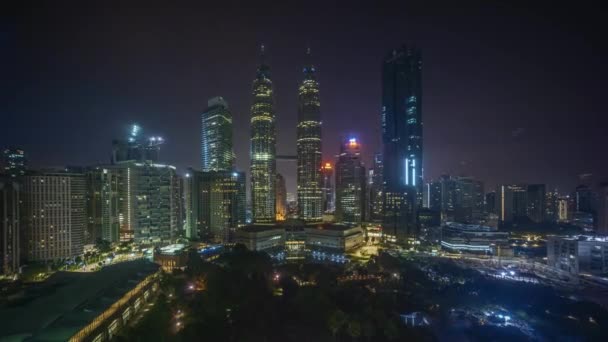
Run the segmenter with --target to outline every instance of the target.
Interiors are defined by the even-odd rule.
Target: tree
[[[371,341],[375,335],[375,327],[371,319],[367,319],[363,321],[362,326],[362,334],[365,338],[366,340]]]
[[[361,326],[360,322],[356,319],[350,319],[347,326],[347,332],[350,337],[355,340],[357,340],[361,335]]]
[[[332,337],[333,336],[335,341],[337,334],[345,323],[346,321],[346,316],[344,312],[338,309],[336,309],[329,315],[327,323],[329,329],[332,333]]]
[[[396,340],[399,336],[399,331],[397,325],[391,320],[387,320],[384,326],[384,334],[388,340]]]

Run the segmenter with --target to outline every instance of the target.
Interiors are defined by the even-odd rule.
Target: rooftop
[[[63,341],[67,340],[129,291],[146,277],[158,270],[158,266],[146,260],[141,259],[117,264],[102,268],[100,271],[87,273],[69,272],[60,272],[56,273],[43,283],[34,285],[28,288],[24,298],[18,303],[4,307],[0,307],[0,341],[21,341],[27,338],[30,341]]]
[[[356,227],[352,227],[345,225],[333,223],[320,223],[318,224],[311,224],[306,226],[306,228],[313,228],[321,230],[340,231],[345,231]]]
[[[251,224],[253,225],[248,225],[240,229],[243,231],[253,233],[267,231],[278,229],[284,229],[282,226],[274,224]]]

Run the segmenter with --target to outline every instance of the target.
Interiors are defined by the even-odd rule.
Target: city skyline
[[[561,7],[555,3],[537,8],[469,0],[444,5],[392,0],[372,2],[258,2],[235,5],[224,2],[181,4],[135,0],[126,2],[41,2],[19,5],[0,24],[0,114],[0,340],[115,341],[402,341],[571,340],[608,341],[608,161],[604,153],[608,122],[603,97],[608,51],[602,31],[608,12],[578,4]]]
[[[240,44],[219,44],[211,53],[189,41],[208,25],[185,17],[178,23],[181,11],[165,13],[169,19],[159,40],[154,41],[149,33],[138,36],[134,25],[150,29],[152,22],[145,15],[128,24],[114,15],[109,22],[125,32],[124,37],[101,30],[107,23],[84,29],[79,35],[70,35],[70,28],[79,23],[77,18],[67,18],[54,7],[28,13],[34,25],[27,29],[16,22],[5,22],[3,44],[27,58],[17,59],[9,53],[4,64],[10,66],[6,79],[20,85],[3,93],[8,120],[0,138],[2,146],[19,146],[28,152],[32,167],[43,167],[107,163],[107,141],[134,121],[168,139],[161,152],[164,159],[184,173],[187,166],[199,166],[200,154],[192,144],[200,134],[194,125],[208,98],[223,96],[232,106],[236,138],[249,132],[250,80],[255,71],[257,45],[266,44],[275,82],[278,133],[277,146],[278,155],[295,155],[297,86],[305,56],[301,52],[309,45],[314,52],[322,90],[324,139],[323,161],[333,160],[341,139],[354,134],[367,143],[363,156],[366,166],[371,166],[372,155],[381,150],[379,122],[380,104],[380,71],[383,54],[404,42],[412,42],[423,51],[425,63],[424,83],[425,121],[425,179],[437,179],[442,173],[471,176],[485,181],[489,188],[505,183],[546,183],[548,189],[569,190],[577,184],[577,174],[593,173],[599,182],[605,177],[606,161],[595,157],[593,146],[601,143],[605,120],[600,114],[601,95],[591,72],[606,73],[606,67],[599,62],[605,49],[595,47],[597,22],[591,20],[588,26],[573,29],[566,23],[556,25],[564,17],[584,14],[556,7],[546,11],[544,20],[537,11],[507,11],[499,16],[491,5],[466,12],[459,10],[447,17],[448,7],[434,11],[413,6],[399,5],[413,17],[401,27],[391,22],[392,14],[386,9],[373,9],[371,14],[354,5],[341,25],[330,20],[339,10],[325,6],[318,25],[305,34],[294,31],[293,26],[304,21],[308,12],[294,15],[286,32],[278,32],[273,24],[246,23],[254,25],[248,34],[238,27],[222,34],[226,39],[241,35]],[[249,145],[234,139],[238,170],[249,170]],[[279,163],[279,171],[285,175],[289,192],[295,192],[296,166]],[[89,19],[100,24],[112,14],[131,14],[130,8],[99,13]],[[374,23],[373,13],[389,17],[376,28],[357,28],[356,22]],[[561,71],[561,65],[575,56],[586,61],[573,70]],[[569,50],[544,39],[552,34],[564,34]],[[328,46],[328,39],[343,37],[349,32],[366,33]],[[516,73],[503,71],[514,56],[520,64]],[[414,15],[427,12],[439,25],[430,25]],[[577,112],[578,130],[570,132],[570,113]],[[161,49],[173,40],[177,51],[169,56]],[[86,152],[71,141],[88,138]],[[143,13],[156,16],[161,9],[151,6]],[[27,45],[16,42],[25,35],[33,37]],[[489,34],[497,35],[493,44],[484,44]],[[102,61],[95,53],[112,56],[117,56]],[[52,30],[42,30],[66,18]],[[484,26],[490,27],[490,33],[479,31]],[[276,19],[278,14],[273,11],[267,15]],[[321,35],[328,28],[332,37]],[[46,80],[40,84],[33,81],[40,77]],[[55,53],[41,55],[41,49]],[[246,15],[237,11],[235,19]],[[222,8],[208,8],[219,13]],[[100,73],[90,68],[96,64]],[[512,167],[515,158],[518,168]]]

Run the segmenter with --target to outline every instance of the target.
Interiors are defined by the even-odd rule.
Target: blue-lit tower
[[[383,228],[386,234],[394,236],[401,240],[407,236],[415,233],[415,212],[418,207],[422,207],[423,181],[422,167],[423,159],[422,88],[421,82],[422,62],[420,50],[403,46],[390,52],[384,60],[382,74],[382,107],[381,114],[384,164],[383,171],[384,192],[383,196],[384,210]]]

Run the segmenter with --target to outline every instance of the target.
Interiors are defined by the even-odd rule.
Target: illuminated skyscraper
[[[208,101],[208,107],[203,113],[201,117],[202,126],[201,135],[201,158],[203,171],[227,171],[232,169],[235,157],[233,150],[232,139],[232,116],[227,103],[222,97],[214,97]]]
[[[270,68],[263,62],[264,52],[264,47],[262,44],[262,61],[257,71],[256,77],[253,83],[253,102],[251,108],[251,189],[252,193],[251,197],[253,221],[257,223],[273,223],[276,217],[275,213],[276,155],[276,141],[274,104],[272,82],[270,78]]]
[[[333,212],[335,209],[335,193],[333,185],[333,175],[334,177],[333,167],[331,163],[328,162],[323,165],[321,170],[322,178],[323,205],[323,212]]]
[[[24,176],[26,171],[27,161],[25,156],[25,152],[19,148],[7,148],[3,151],[4,165],[4,172],[12,178],[16,178]]]
[[[351,138],[341,144],[340,154],[336,163],[336,204],[335,217],[336,221],[352,225],[360,225],[365,216],[365,194],[366,190],[365,173],[365,168],[361,161],[360,151],[361,145],[355,138]]]
[[[319,91],[319,85],[316,79],[314,66],[309,63],[303,69],[304,78],[299,88],[298,107],[297,144],[297,189],[299,218],[308,221],[321,221],[323,212],[322,208],[321,171],[321,161],[322,157],[321,146],[321,125]],[[307,52],[307,58],[310,58],[310,48]]]
[[[422,164],[423,160],[422,121],[422,61],[420,51],[403,46],[393,51],[384,59],[382,74],[382,104],[381,117],[382,127],[384,167],[383,178],[384,185],[383,204],[383,225],[386,234],[393,235],[401,241],[415,232],[416,218],[415,209],[422,206]]]
[[[286,220],[287,216],[287,196],[285,179],[281,174],[277,173],[276,176],[276,221],[282,221]]]

